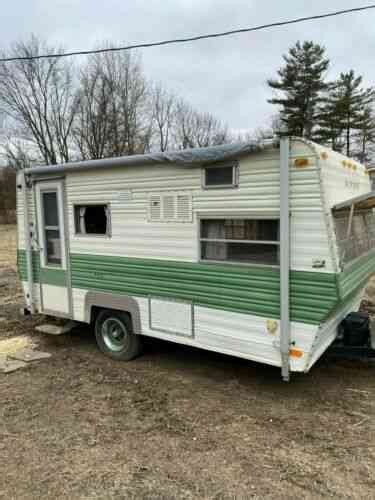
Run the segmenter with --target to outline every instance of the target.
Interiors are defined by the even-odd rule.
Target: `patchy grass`
[[[0,340],[27,334],[53,357],[11,374],[0,376],[0,451],[1,455],[0,498],[40,498],[95,499],[104,498],[151,499],[299,498],[373,498],[375,489],[375,403],[375,366],[369,363],[349,362],[324,359],[307,375],[294,376],[290,384],[281,383],[278,369],[230,357],[163,342],[148,340],[145,355],[130,363],[114,362],[98,352],[90,329],[84,326],[63,337],[40,336],[33,329],[40,319],[19,317],[18,311],[22,298],[14,269],[14,253],[10,242],[8,252],[9,260],[0,272],[0,315],[6,319],[0,323]],[[15,241],[15,237],[7,234],[8,241]]]
[[[0,268],[16,269],[16,240],[17,242],[16,233],[16,226],[12,225],[0,225]]]

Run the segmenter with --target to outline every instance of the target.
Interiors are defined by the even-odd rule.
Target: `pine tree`
[[[319,126],[318,137],[320,142],[328,144],[335,150],[344,152],[348,156],[353,156],[355,153],[355,143],[357,138],[362,135],[362,149],[366,146],[367,142],[372,139],[374,132],[374,127],[371,110],[371,105],[374,100],[374,90],[371,88],[365,89],[361,87],[362,81],[362,76],[356,76],[353,70],[346,73],[341,73],[337,81],[331,84],[328,92],[325,98],[322,102],[318,120]]]
[[[306,41],[302,43],[298,41],[294,46],[290,48],[288,54],[283,56],[285,65],[278,70],[279,79],[270,79],[267,83],[273,89],[281,93],[267,102],[281,106],[280,117],[287,134],[305,137],[309,139],[313,138],[319,104],[322,98],[322,92],[328,88],[324,80],[324,74],[329,65],[329,61],[325,56],[325,48],[311,41]]]
[[[315,138],[316,142],[329,146],[334,150],[340,152],[344,149],[344,144],[342,139],[343,127],[341,120],[338,120],[338,116],[340,112],[340,107],[337,102],[336,89],[336,83],[330,83],[326,93],[320,102],[317,118],[318,130],[316,131]]]
[[[374,160],[375,132],[375,119],[373,109],[371,106],[367,106],[363,112],[363,116],[361,126],[358,132],[355,137],[356,149],[354,155],[360,162],[365,163],[369,163]]]

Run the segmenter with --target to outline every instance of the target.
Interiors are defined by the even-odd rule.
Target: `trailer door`
[[[71,306],[68,270],[68,253],[67,249],[63,203],[63,194],[64,190],[63,180],[56,180],[52,181],[37,181],[36,186],[36,202],[38,233],[38,244],[40,256],[40,266],[39,277],[42,313],[66,317],[71,317]]]

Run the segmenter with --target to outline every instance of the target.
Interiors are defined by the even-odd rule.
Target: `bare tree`
[[[173,128],[175,115],[175,108],[176,100],[174,95],[166,90],[159,84],[153,87],[152,97],[153,119],[155,130],[155,134],[157,137],[157,141],[158,149],[163,152],[167,150],[170,144],[171,134]]]
[[[12,131],[8,130],[3,148],[3,160],[5,161],[6,165],[15,170],[21,170],[32,166],[36,164],[40,164],[44,161],[41,155],[38,147],[33,140],[28,139],[26,135],[22,135],[21,130],[16,128]]]
[[[5,167],[0,169],[0,223],[15,223],[16,196],[16,174],[13,168]]]
[[[96,159],[103,158],[110,139],[110,128],[109,117],[112,97],[109,82],[97,60],[91,59],[83,69],[81,73],[78,103],[78,107],[73,129],[73,135],[75,143],[79,150],[82,158],[87,159]]]
[[[174,140],[176,145],[178,149],[184,149],[191,148],[195,147],[194,136],[194,111],[192,107],[187,103],[184,100],[180,99],[176,106],[175,115],[174,125],[173,130]]]
[[[194,112],[195,132],[195,142],[198,147],[206,147],[212,145],[222,144],[226,142],[228,134],[227,127],[223,125],[219,120],[209,113],[204,113]]]
[[[152,117],[147,84],[143,72],[139,55],[127,52],[109,52],[90,56],[86,64],[81,70],[78,111],[74,127],[75,142],[83,158],[98,158],[147,152],[150,147],[152,128]]]
[[[227,127],[210,113],[203,113],[196,111],[188,104],[181,99],[176,106],[174,130],[175,141],[178,148],[183,149],[195,147],[206,147],[212,145],[222,144],[229,141],[229,135]]]
[[[55,164],[62,161],[69,161],[71,154],[71,131],[76,108],[72,66],[67,59],[56,58],[31,60],[27,59],[4,63],[0,63],[0,109],[17,124],[21,130],[26,130],[37,146],[44,162],[48,164]],[[9,53],[2,53],[2,56],[9,56],[26,58],[44,53],[58,54],[62,51],[48,46],[34,36],[27,42],[20,42],[15,44]]]
[[[77,79],[75,71],[68,59],[57,57],[61,51],[47,45],[34,36],[27,42],[16,43],[6,56],[20,57],[24,59],[7,63],[0,63],[0,114],[5,113],[8,121],[17,128],[16,136],[27,141],[14,144],[9,142],[6,151],[8,163],[18,168],[32,164],[37,159],[48,164],[71,161],[79,154],[81,158],[90,159],[144,153],[154,149],[164,151],[171,148],[201,147],[223,143],[229,140],[228,128],[210,113],[198,112],[183,100],[177,101],[173,94],[158,85],[153,86],[145,79],[139,55],[132,52],[107,52],[89,56],[81,67]],[[44,53],[57,55],[51,58],[29,59]],[[35,144],[37,151],[29,146],[28,142]]]

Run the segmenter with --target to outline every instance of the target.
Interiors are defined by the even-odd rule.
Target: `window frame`
[[[344,250],[340,245],[342,242],[350,240],[354,238],[353,229],[353,221],[351,228],[351,235],[349,238],[345,238],[341,240],[338,238],[338,234],[337,221],[341,219],[346,219],[349,224],[350,217],[350,209],[349,212],[344,212],[336,214],[331,210],[331,213],[333,224],[334,235],[336,244],[337,252],[338,264],[342,271],[348,269],[357,262],[364,258],[372,252],[375,251],[375,246],[370,248],[366,251],[360,255],[358,255],[351,259],[345,262],[345,255],[342,254]],[[368,222],[366,219],[366,215],[373,210],[374,210],[373,216],[375,219],[375,209],[355,209],[354,209],[352,217],[359,215],[364,216],[364,222],[368,230]],[[367,233],[370,247],[372,240],[369,230]]]
[[[105,202],[91,201],[89,202],[73,202],[73,218],[74,236],[79,238],[83,237],[84,238],[88,238],[92,237],[97,238],[112,238],[112,219],[111,215],[112,211],[111,202]],[[85,233],[77,232],[76,221],[76,217],[75,215],[77,207],[88,207],[90,206],[102,206],[106,207],[107,213],[107,226],[105,234],[97,233]]]
[[[42,187],[40,190],[41,222],[43,235],[42,237],[44,252],[44,267],[47,268],[59,269],[63,269],[63,241],[61,227],[61,222],[60,203],[59,192],[58,187],[53,187],[47,188]],[[57,231],[59,234],[59,241],[61,254],[59,263],[49,261],[48,251],[47,236],[47,231]],[[46,225],[45,214],[45,206],[44,195],[48,194],[55,194],[56,198],[57,226],[51,225]]]
[[[239,187],[239,162],[236,160],[230,161],[218,164],[214,164],[206,165],[202,166],[201,171],[201,183],[202,189],[206,190],[217,189],[233,189]],[[206,185],[206,169],[223,168],[227,168],[232,167],[232,184],[226,184]]]
[[[68,253],[68,222],[66,218],[67,214],[64,200],[65,196],[64,180],[60,177],[53,177],[49,178],[38,178],[34,185],[33,195],[36,204],[35,219],[35,234],[36,238],[35,243],[37,249],[40,254],[40,262],[41,268],[66,271],[69,265],[67,257]],[[48,263],[46,256],[46,243],[44,226],[43,203],[42,193],[47,192],[53,192],[57,191],[58,214],[59,228],[59,233],[61,245],[61,264],[56,264]]]
[[[250,214],[246,213],[226,214],[221,213],[217,214],[209,214],[201,213],[197,215],[197,242],[198,262],[204,264],[211,264],[218,265],[216,264],[243,266],[255,266],[261,268],[266,267],[272,269],[280,269],[280,262],[277,264],[270,264],[229,260],[202,259],[202,250],[201,241],[235,242],[246,243],[277,245],[279,249],[279,258],[280,256],[280,249],[281,243],[280,239],[276,242],[257,240],[222,240],[202,238],[201,239],[202,221],[209,220],[236,220],[234,219],[243,220],[275,220],[279,222],[279,230],[280,228],[280,218],[279,214],[256,214],[252,213]]]

